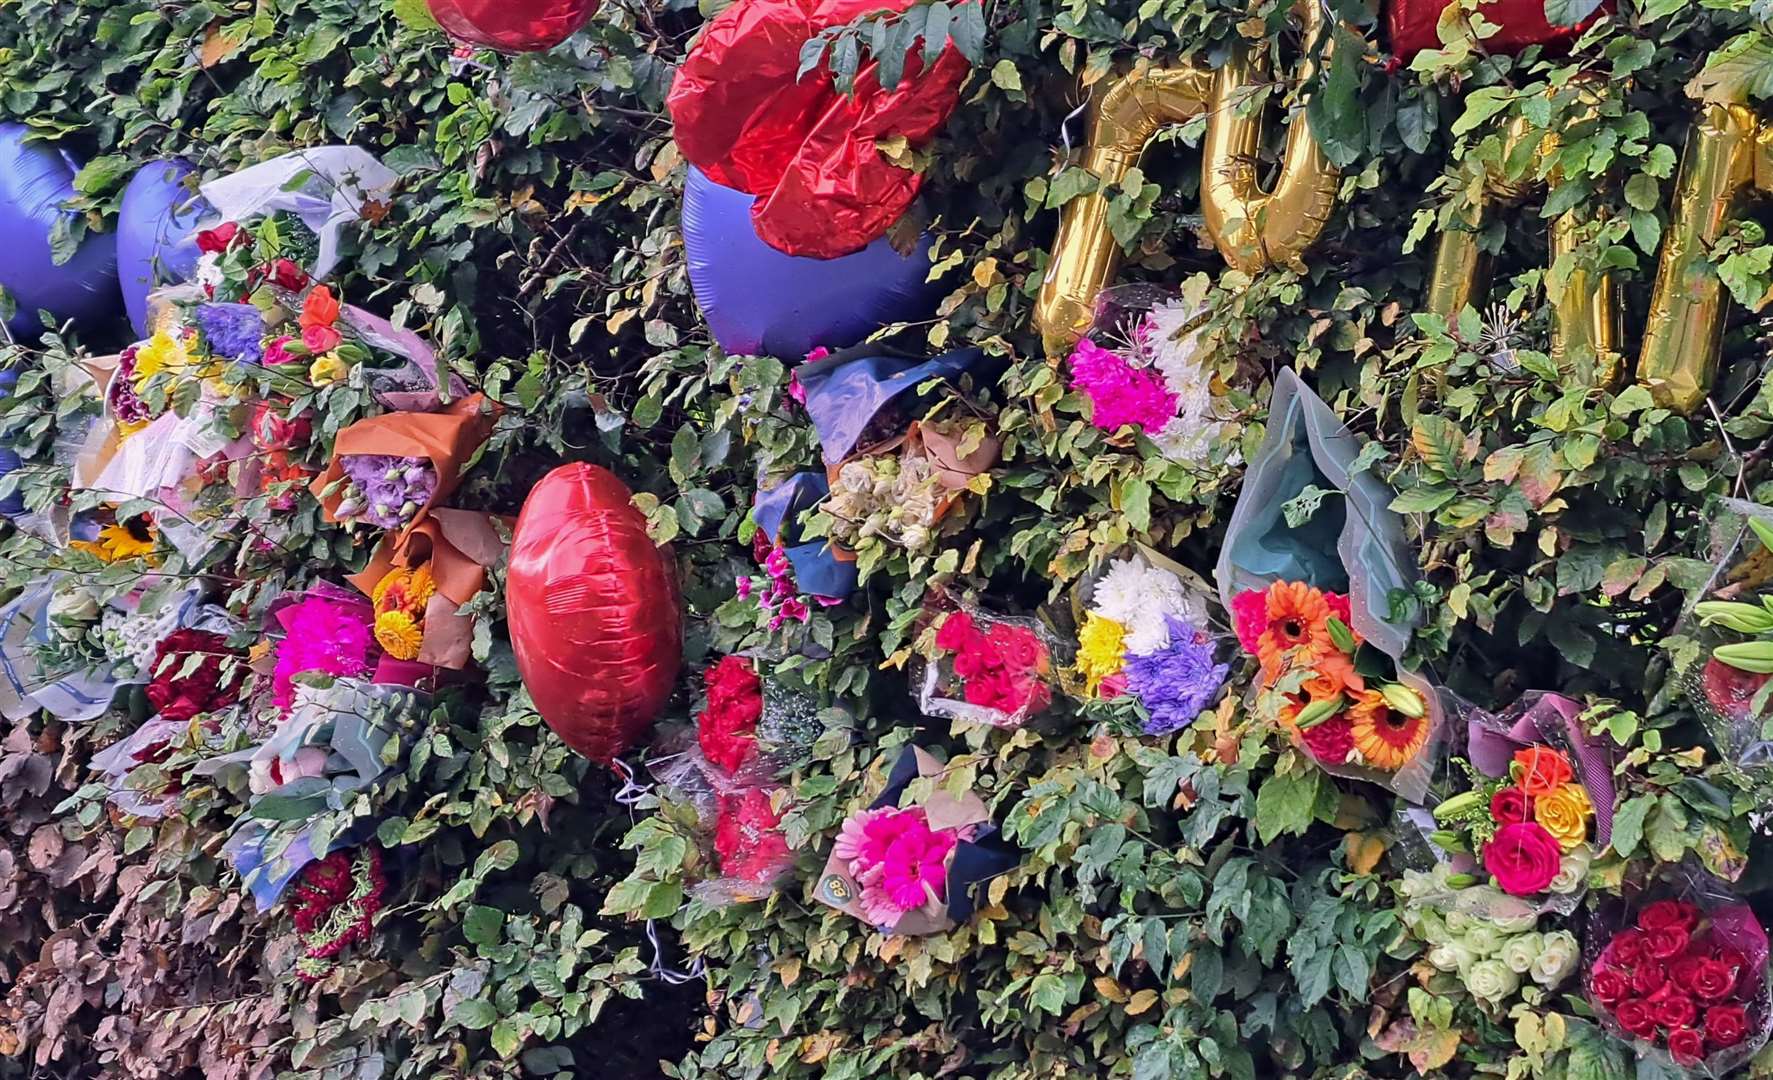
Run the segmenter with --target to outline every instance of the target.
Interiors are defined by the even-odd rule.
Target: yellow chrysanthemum
[[[412,616],[403,611],[386,611],[376,617],[374,628],[376,640],[389,655],[401,660],[414,660],[418,657],[422,644],[422,631]]]
[[[1077,669],[1086,679],[1088,692],[1094,694],[1104,680],[1117,674],[1124,668],[1126,628],[1118,622],[1092,612],[1087,614],[1079,633],[1079,649],[1076,663]]]
[[[427,563],[415,569],[395,568],[386,573],[372,592],[372,603],[378,613],[386,611],[402,611],[421,619],[425,607],[437,590]]]
[[[1556,839],[1563,851],[1568,852],[1580,847],[1588,839],[1588,820],[1593,812],[1593,806],[1582,785],[1575,783],[1566,783],[1548,794],[1537,797],[1534,801],[1534,820]]]

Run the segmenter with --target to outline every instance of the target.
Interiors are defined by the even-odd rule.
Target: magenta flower
[[[952,830],[932,831],[922,808],[903,810],[884,808],[855,815],[845,823],[836,848],[838,858],[845,862],[861,887],[860,902],[868,919],[879,926],[891,926],[904,914],[946,899],[947,862],[958,841]]]
[[[1256,655],[1261,634],[1267,627],[1267,599],[1265,591],[1246,590],[1233,597],[1232,606],[1236,634],[1243,649],[1251,655]]]
[[[286,710],[294,703],[293,677],[308,672],[317,672],[336,677],[352,677],[366,674],[370,669],[373,640],[369,605],[318,596],[311,596],[277,613],[277,618],[287,633],[278,646],[273,684],[275,705]]]
[[[1121,356],[1085,338],[1079,341],[1070,357],[1072,388],[1084,394],[1092,402],[1092,420],[1098,428],[1113,432],[1129,424],[1148,434],[1156,434],[1176,417],[1179,399],[1167,386],[1158,371],[1133,366]]]

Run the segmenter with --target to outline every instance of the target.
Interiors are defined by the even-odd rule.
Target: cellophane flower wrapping
[[[1768,938],[1752,908],[1722,882],[1696,868],[1675,871],[1628,899],[1601,904],[1587,922],[1583,991],[1597,1018],[1612,1034],[1631,1045],[1637,1054],[1688,1075],[1722,1078],[1755,1056],[1773,1031],[1773,994],[1769,991]]]
[[[1072,610],[1077,636],[1075,670],[1085,700],[1136,700],[1144,715],[1142,730],[1147,735],[1169,734],[1187,727],[1221,698],[1235,660],[1236,638],[1228,634],[1215,597],[1195,575],[1149,548],[1135,546],[1084,576],[1072,590]]]
[[[1707,627],[1691,608],[1670,639],[1682,689],[1721,757],[1745,768],[1773,766],[1773,674],[1744,670],[1714,656],[1714,649],[1767,637],[1716,623]],[[1773,527],[1773,510],[1737,499],[1720,500],[1712,521],[1710,553],[1715,570],[1696,598],[1700,604],[1724,602],[1760,607],[1764,596],[1773,595],[1773,553],[1750,526],[1750,520]]]
[[[1586,890],[1589,866],[1610,843],[1615,796],[1613,773],[1616,760],[1610,743],[1583,730],[1581,703],[1557,694],[1534,691],[1499,713],[1470,709],[1465,754],[1448,771],[1458,776],[1458,790],[1413,820],[1431,834],[1447,837],[1466,850],[1450,852],[1436,844],[1436,857],[1449,862],[1454,872],[1486,880],[1514,902],[1504,906],[1511,914],[1521,903],[1534,913],[1566,915],[1575,910]],[[1452,904],[1450,896],[1429,896],[1431,904]]]
[[[1545,991],[1557,991],[1582,969],[1581,946],[1570,929],[1541,930],[1531,905],[1484,884],[1458,885],[1452,879],[1451,868],[1444,864],[1429,872],[1407,871],[1395,887],[1403,903],[1403,922],[1411,937],[1425,946],[1424,959],[1438,972],[1456,977],[1468,992],[1496,1014],[1503,1014],[1518,992],[1534,985]]]
[[[1424,676],[1401,667],[1418,620],[1393,618],[1392,597],[1412,595],[1419,571],[1402,516],[1388,508],[1394,493],[1369,472],[1353,468],[1362,447],[1331,409],[1288,368],[1276,377],[1265,441],[1250,464],[1225,539],[1216,574],[1222,605],[1231,612],[1243,646],[1256,654],[1265,631],[1275,660],[1267,661],[1253,700],[1257,710],[1285,729],[1329,773],[1386,787],[1411,802],[1424,802],[1451,734],[1440,689]],[[1330,617],[1343,621],[1362,645],[1385,657],[1393,670],[1383,679],[1408,691],[1409,709],[1375,697],[1366,679],[1349,679],[1355,665],[1335,663],[1342,685],[1328,689],[1317,682],[1326,673],[1290,660],[1296,643],[1328,641],[1324,627]],[[1335,721],[1300,727],[1295,718],[1320,700],[1333,703],[1339,697],[1354,704]],[[1374,756],[1364,758],[1363,741]]]
[[[759,900],[778,890],[792,871],[796,852],[788,845],[782,819],[787,809],[786,788],[770,780],[742,780],[706,757],[690,732],[682,732],[659,743],[665,754],[652,760],[649,767],[663,797],[693,816],[693,836],[701,854],[698,877],[689,885],[689,895],[711,906]]]
[[[920,748],[907,748],[895,762],[880,798],[847,818],[817,884],[818,900],[874,926],[881,933],[914,936],[942,933],[970,920],[975,909],[975,893],[987,880],[1014,867],[1017,856],[998,843],[987,807],[974,791],[957,794],[944,787],[942,764]],[[918,779],[932,780],[926,795],[913,794]]]
[[[924,715],[1004,728],[1018,728],[1053,705],[1058,673],[1068,660],[1057,637],[1035,618],[1000,616],[966,604],[936,614],[932,654],[922,659],[921,670],[913,673],[914,684],[919,686],[919,704]]]
[[[1092,423],[1111,434],[1129,426],[1155,443],[1166,458],[1200,468],[1235,457],[1235,428],[1227,422],[1229,404],[1215,391],[1217,371],[1201,324],[1206,306],[1168,289],[1149,285],[1126,285],[1107,288],[1098,297],[1093,325],[1073,349],[1069,361],[1070,386],[1090,402]]]
[[[754,656],[734,655],[721,658],[704,671],[705,703],[696,716],[696,752],[718,790],[737,790],[776,783],[786,771],[805,758],[824,729],[817,702],[809,696],[786,687],[768,677],[765,662]]]
[[[318,238],[313,260],[304,268],[315,279],[325,279],[337,265],[342,230],[370,218],[373,203],[388,201],[398,176],[365,150],[347,145],[303,149],[260,163],[201,186],[201,194],[217,214],[201,223],[200,233],[222,223],[248,224],[281,212],[295,217]]]
[[[147,721],[130,734],[92,757],[91,769],[106,784],[110,803],[126,814],[155,821],[175,804],[180,785],[176,780],[161,775],[158,783],[150,787],[138,772],[143,766],[160,766],[189,739],[192,729],[190,722],[155,718]]]

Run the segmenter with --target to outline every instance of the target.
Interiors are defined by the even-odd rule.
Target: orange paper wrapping
[[[382,579],[395,568],[411,569],[428,564],[436,589],[424,612],[422,644],[417,662],[459,671],[470,665],[474,619],[460,614],[458,609],[485,588],[487,567],[503,559],[507,546],[495,522],[502,522],[507,535],[515,525],[514,519],[480,512],[438,507],[404,533],[385,535],[364,571],[347,578],[366,595],[371,595]]]
[[[326,470],[312,483],[311,490],[324,507],[326,522],[338,522],[335,512],[343,497],[337,492],[326,496],[325,490],[344,476],[341,458],[350,455],[380,455],[427,458],[438,473],[438,483],[434,495],[420,510],[405,532],[409,532],[430,513],[431,507],[445,501],[458,485],[463,466],[490,435],[496,414],[482,394],[475,394],[451,404],[445,411],[437,413],[393,413],[362,420],[339,432],[334,445],[334,455]]]

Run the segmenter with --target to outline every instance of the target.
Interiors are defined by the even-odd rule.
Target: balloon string
[[[706,968],[702,957],[694,957],[687,970],[681,971],[668,967],[664,962],[664,950],[657,933],[656,920],[650,919],[646,923],[646,933],[653,950],[653,959],[650,966],[650,971],[653,976],[670,985],[681,985],[701,979]]]
[[[653,785],[639,783],[633,770],[624,762],[615,758],[611,763],[611,768],[623,782],[623,786],[612,796],[616,804],[633,808],[653,792]]]
[[[1069,132],[1069,124],[1085,112],[1090,104],[1090,100],[1088,97],[1061,121],[1061,136],[1067,158],[1071,155],[1073,147]]]

